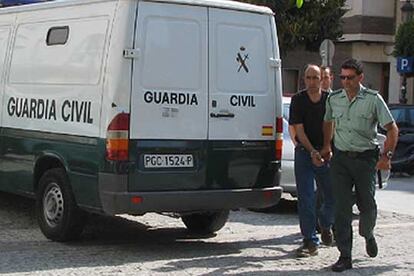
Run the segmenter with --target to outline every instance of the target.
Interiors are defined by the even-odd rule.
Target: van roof
[[[201,6],[222,8],[266,14],[273,14],[272,10],[268,7],[258,6],[250,4],[227,0],[137,0],[140,1],[157,2],[172,3]],[[38,2],[40,3],[22,5],[6,7],[0,8],[0,14],[16,12],[35,10],[42,9],[48,7],[52,7],[69,6],[73,5],[90,3],[99,2],[103,2],[118,1],[116,0],[54,0],[56,1]]]
[[[212,7],[216,7],[230,9],[246,11],[254,12],[259,13],[273,14],[273,13],[271,9],[267,7],[254,5],[235,1],[225,0],[150,0],[148,1],[159,2],[169,2],[183,4],[195,5]]]

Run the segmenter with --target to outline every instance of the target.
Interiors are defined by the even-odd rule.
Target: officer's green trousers
[[[352,257],[352,241],[353,237],[352,228],[352,220],[353,216],[352,207],[356,201],[360,213],[359,224],[359,234],[367,239],[373,237],[373,230],[376,224],[377,212],[377,208],[375,200],[375,185],[376,171],[375,167],[378,159],[378,153],[375,149],[361,153],[352,153],[340,151],[335,149],[330,171],[332,179],[333,193],[335,201],[335,235],[336,243],[342,257]]]

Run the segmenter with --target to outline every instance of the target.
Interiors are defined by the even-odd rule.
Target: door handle
[[[215,118],[234,118],[235,116],[235,114],[231,113],[210,113],[210,117]]]

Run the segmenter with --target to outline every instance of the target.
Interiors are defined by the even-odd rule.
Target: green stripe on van
[[[45,170],[54,167],[64,167],[67,172],[76,199],[79,205],[95,207],[99,207],[98,186],[98,173],[104,166],[105,140],[98,138],[86,137],[37,131],[8,128],[1,128],[0,175],[0,190],[33,196],[35,192],[37,181]]]

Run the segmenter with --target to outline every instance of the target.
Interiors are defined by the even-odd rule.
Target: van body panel
[[[3,95],[2,110],[3,127],[35,130],[73,135],[96,137],[99,136],[103,75],[110,32],[110,26],[117,2],[104,1],[94,3],[81,9],[72,6],[60,8],[58,14],[47,9],[19,13],[16,19],[12,41],[12,48],[9,54],[10,62],[8,71],[5,77],[6,82]],[[52,29],[66,27],[68,32],[66,42],[62,44],[55,44],[47,45]]]
[[[174,140],[154,140],[150,141],[138,140],[130,142],[132,147],[131,162],[128,185],[128,191],[132,192],[139,191],[205,190],[214,189],[256,188],[273,186],[273,180],[278,168],[277,164],[273,162],[274,156],[274,142],[265,141],[245,142],[220,141]],[[166,167],[148,166],[146,156],[167,156],[192,155],[194,165],[186,167]]]
[[[282,84],[282,62],[280,58],[280,54],[277,34],[277,30],[275,20],[273,16],[269,18],[271,29],[271,34],[273,43],[272,44],[272,50],[274,57],[272,61],[274,64],[272,67],[274,71],[273,75],[274,87],[275,102],[275,107],[276,117],[281,118],[282,120],[283,112],[283,104],[281,99],[283,95]]]
[[[44,166],[46,163],[46,159],[54,159],[53,163],[61,162],[65,168],[69,178],[78,204],[86,206],[100,206],[98,193],[97,176],[96,172],[102,165],[100,160],[103,160],[104,144],[104,140],[93,138],[40,132],[36,131],[2,128],[2,148],[0,165],[1,189],[4,190],[30,196],[34,196],[35,190],[37,184],[32,182],[38,166]]]
[[[119,214],[128,213],[138,215],[144,214],[147,212],[171,212],[178,213],[211,211],[218,207],[225,210],[239,209],[242,206],[246,208],[265,208],[274,205],[275,199],[280,198],[282,189],[278,186],[265,189],[254,189],[236,190],[238,189],[222,190],[188,191],[152,192],[145,192],[125,194],[126,193],[111,193],[106,191],[101,194],[103,209],[107,214]],[[130,199],[134,197],[140,197],[144,201],[140,204],[133,204]]]
[[[281,113],[280,71],[271,67],[271,61],[278,58],[277,39],[272,13],[269,9],[230,1],[208,0],[188,1],[184,0],[148,1],[128,0],[69,0],[48,2],[24,6],[0,8],[0,95],[1,101],[0,124],[0,190],[34,196],[42,174],[52,169],[65,172],[77,205],[86,210],[111,214],[127,213],[140,214],[147,212],[190,212],[251,207],[259,208],[274,205],[280,199],[281,189],[277,186],[280,175],[280,161],[275,159],[275,120]],[[126,161],[108,159],[107,150],[111,137],[123,137],[128,148]],[[129,129],[111,131],[110,126],[119,113],[129,114]],[[133,203],[134,196],[143,198],[142,205]]]
[[[4,93],[3,93],[5,82],[5,75],[7,71],[7,54],[9,49],[11,37],[12,23],[14,18],[11,16],[4,16],[0,21],[0,106],[3,101]],[[1,127],[0,129],[0,155],[2,147],[3,138],[1,134]],[[0,112],[0,128],[2,125],[2,121],[3,117],[2,112]],[[0,167],[2,162],[0,157]]]
[[[0,189],[11,192],[34,197],[40,175],[36,175],[39,169],[42,174],[47,167],[64,166],[78,206],[101,209],[98,190],[97,173],[103,166],[105,143],[99,136],[101,105],[106,58],[112,20],[117,5],[117,1],[83,1],[80,6],[72,1],[62,3],[53,2],[0,9],[0,59],[5,55],[5,59],[0,61],[2,66],[0,96],[2,100],[0,140]],[[64,44],[48,45],[49,33],[56,27],[68,27],[68,40]],[[11,34],[4,34],[7,28]]]
[[[143,191],[160,191],[183,190],[198,190],[206,188],[207,162],[207,141],[195,140],[131,140],[131,150],[130,159],[133,166],[130,170],[128,182],[128,192]],[[149,166],[152,160],[145,160],[150,156],[167,156],[165,155],[176,156],[182,156],[186,157],[190,155],[193,159],[192,166],[180,167],[165,167]]]
[[[278,170],[278,164],[274,162],[275,150],[275,145],[274,141],[231,141],[226,140],[222,141],[211,141],[208,148],[207,187],[211,187],[214,189],[221,189],[225,188],[229,189],[244,188],[262,188],[274,186],[273,180]]]
[[[106,140],[107,134],[107,128],[115,116],[120,113],[130,113],[131,96],[132,86],[132,66],[133,60],[121,57],[125,49],[132,49],[134,46],[136,17],[138,1],[119,1],[116,9],[115,14],[111,28],[108,47],[106,65],[103,76],[103,90],[101,94],[102,101],[100,117],[100,137]],[[121,31],[113,31],[115,30],[123,30]]]
[[[237,10],[249,12],[258,13],[268,14],[272,15],[273,13],[271,9],[267,7],[254,5],[235,1],[219,0],[151,0],[147,2],[171,3],[176,4],[181,4],[194,6],[213,7],[219,7],[225,9]],[[124,2],[129,4],[132,2],[138,2],[143,0],[69,0],[64,1],[52,1],[39,4],[35,4],[20,6],[21,5],[4,8],[0,9],[0,14],[17,13],[23,11],[31,11],[48,9],[72,6],[78,7],[82,5],[88,5],[99,2]]]
[[[100,196],[104,212],[108,214],[119,214],[126,213],[139,215],[148,212],[169,212],[180,213],[206,211],[221,209],[236,209],[241,207],[252,208],[262,208],[271,206],[275,204],[281,196],[282,190],[279,186],[275,186],[267,188],[247,189],[233,189],[217,190],[213,189],[205,190],[193,190],[185,191],[181,190],[173,191],[158,191],[128,192],[124,192],[128,181],[126,176],[116,176],[112,174],[99,173],[99,184]],[[133,203],[132,198],[140,198],[141,202],[138,205]]]
[[[243,11],[248,12],[266,14],[273,15],[272,10],[267,7],[253,5],[236,1],[211,0],[152,0],[152,2],[158,2],[171,3],[189,5],[196,6],[213,7],[217,7],[222,9],[235,10]]]
[[[15,48],[13,52],[9,81],[11,84],[52,85],[98,85],[102,74],[102,62],[107,31],[108,25],[108,19],[105,15],[101,17],[59,20],[54,21],[52,26],[50,21],[46,22],[32,23],[34,22],[18,24],[15,40]],[[53,28],[61,28],[66,27],[68,28],[61,31],[67,32],[69,43],[73,45],[72,47],[65,45],[54,47],[44,42],[47,38],[46,34],[52,35]],[[60,73],[63,67],[66,72],[64,74]],[[39,39],[26,39],[29,37],[36,37]]]

